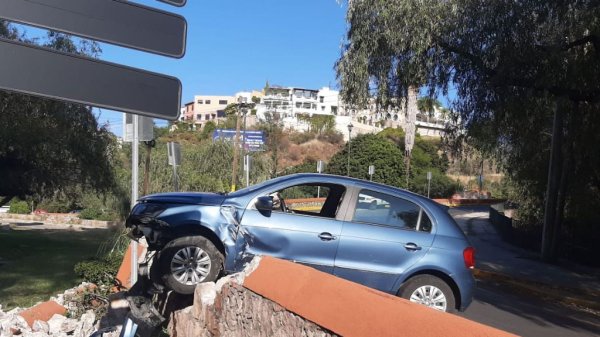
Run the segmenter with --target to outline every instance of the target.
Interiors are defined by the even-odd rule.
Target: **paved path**
[[[537,253],[521,249],[503,241],[489,221],[489,215],[487,207],[477,207],[473,208],[454,208],[449,211],[466,234],[476,250],[476,268],[492,271],[522,279],[568,288],[576,288],[583,289],[589,292],[600,292],[600,270],[569,264],[567,269],[565,266],[553,265],[541,262]]]
[[[600,318],[595,315],[558,304],[534,298],[530,296],[516,295],[496,286],[478,282],[473,302],[465,312],[459,315],[480,323],[495,327],[521,336],[530,337],[583,337],[600,336]]]

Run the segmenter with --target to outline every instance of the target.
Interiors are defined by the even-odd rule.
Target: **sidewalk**
[[[486,207],[452,208],[449,212],[454,218],[463,230],[476,250],[476,270],[475,274],[477,278],[503,283],[519,290],[534,294],[583,306],[600,311],[600,270],[571,264],[567,266],[546,264],[539,260],[539,254],[519,248],[503,241],[489,221],[489,214]]]

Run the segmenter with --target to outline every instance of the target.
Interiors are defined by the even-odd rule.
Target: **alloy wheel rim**
[[[446,311],[447,305],[447,300],[443,292],[438,288],[434,286],[430,285],[426,285],[418,288],[411,294],[410,299],[411,302],[418,303],[440,311]]]
[[[171,261],[170,269],[173,276],[180,283],[186,285],[194,285],[203,282],[209,274],[211,266],[210,256],[201,248],[192,246],[183,248],[176,252]]]

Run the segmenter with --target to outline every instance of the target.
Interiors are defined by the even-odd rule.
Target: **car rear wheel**
[[[175,239],[168,243],[160,252],[158,257],[159,269],[162,281],[167,287],[180,294],[193,294],[195,288],[197,284],[205,282],[212,282],[216,280],[223,266],[223,255],[210,240],[200,236],[189,236]]]
[[[418,303],[439,311],[450,312],[455,312],[455,303],[456,303],[453,291],[446,282],[439,278],[431,275],[418,275],[408,280],[400,289],[398,293],[400,297],[410,300],[411,302]]]

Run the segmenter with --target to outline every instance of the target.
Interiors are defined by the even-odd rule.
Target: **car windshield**
[[[236,191],[229,194],[231,196],[236,196],[245,194],[253,192],[258,190],[268,185],[277,183],[287,178],[286,176],[282,176],[273,179],[267,180],[258,184],[252,185]]]

